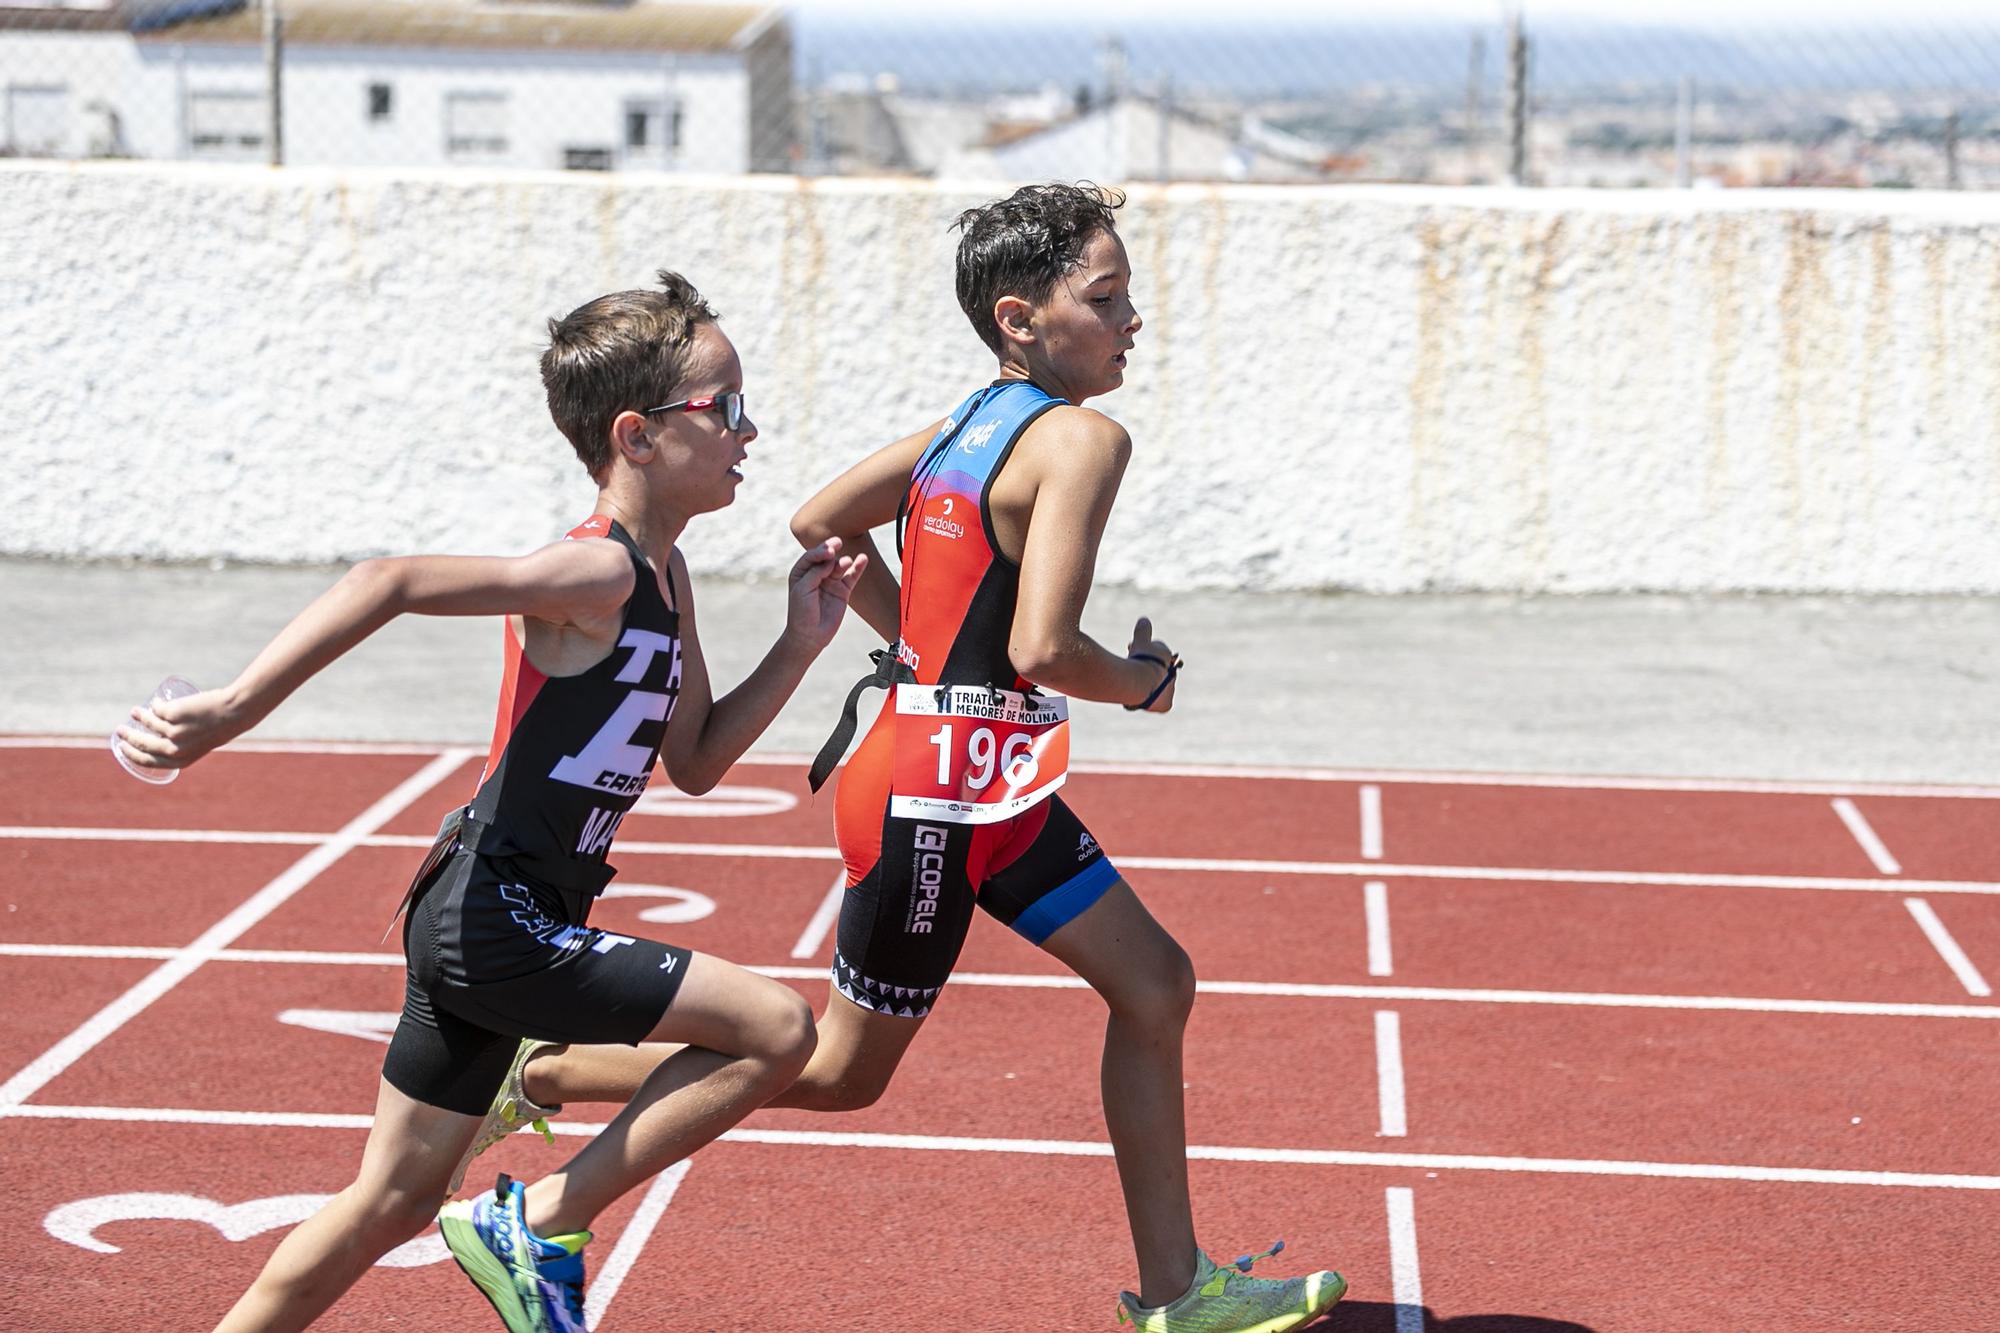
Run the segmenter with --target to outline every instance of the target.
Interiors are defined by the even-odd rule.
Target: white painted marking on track
[[[2000,896],[2000,881],[1908,880],[1891,883],[1875,878],[1498,867],[1453,865],[1119,856],[1120,866],[1171,872],[1392,878],[1596,886],[1740,888],[1846,892],[1961,894]],[[0,839],[87,841],[323,844],[336,834],[200,831],[59,826],[0,826]],[[620,840],[616,847],[621,854],[752,859],[840,861],[840,851],[830,846]],[[354,845],[368,847],[427,848],[433,840],[429,836],[375,834],[356,840]]]
[[[1378,1078],[1378,1099],[1380,1119],[1377,1137],[1403,1137],[1407,1135],[1407,1122],[1404,1075],[1399,1016],[1396,1011],[1377,1011],[1374,1015]]]
[[[692,1164],[685,1159],[670,1166],[656,1176],[597,1276],[588,1286],[585,1295],[585,1326],[596,1328],[664,1213]]]
[[[1935,950],[1939,953],[1968,993],[1976,997],[1989,997],[1993,993],[1990,986],[1927,901],[1920,898],[1905,898],[1905,905]]]
[[[300,741],[253,738],[230,741],[228,752],[295,754],[317,756],[434,756],[454,747],[439,743],[353,741]],[[105,746],[104,738],[65,737],[0,736],[0,749],[97,749]]]
[[[122,1221],[183,1220],[207,1224],[229,1241],[241,1241],[276,1228],[294,1226],[318,1212],[334,1196],[326,1194],[297,1194],[254,1199],[228,1206],[202,1196],[166,1193],[122,1193],[79,1200],[53,1208],[44,1218],[44,1229],[58,1240],[100,1254],[119,1254],[122,1248],[96,1237],[95,1230]],[[398,1246],[375,1261],[375,1267],[418,1267],[440,1262],[450,1256],[443,1238],[434,1230]]]
[[[2000,1006],[1953,1005],[1922,1002],[1847,1001],[1750,997],[1574,992],[1498,989],[1198,980],[1198,993],[1266,997],[1401,1002],[1534,1005],[1841,1016],[2000,1020]],[[318,966],[343,965],[400,968],[405,961],[400,954],[228,949],[215,953],[216,962]],[[0,943],[0,957],[167,959],[181,953],[173,948]],[[952,974],[951,984],[1016,989],[1089,989],[1079,977],[1056,974],[995,974],[960,972]],[[746,969],[777,980],[825,980],[826,968],[755,964]]]
[[[1880,872],[1885,875],[1901,874],[1901,866],[1850,798],[1838,797],[1831,802],[1832,808]]]
[[[1798,795],[1935,796],[1962,799],[2000,799],[2000,787],[1968,784],[1872,783],[1791,781],[1607,774],[1518,773],[1499,771],[1348,769],[1308,765],[1229,765],[1073,759],[1068,770],[1074,773],[1227,779],[1428,785],[1490,786],[1578,790],[1618,790]],[[741,765],[805,766],[812,761],[812,755],[766,752],[743,756]],[[77,743],[103,746],[102,737]]]
[[[1383,834],[1381,788],[1377,785],[1364,785],[1359,788],[1360,828],[1360,855],[1365,860],[1380,860],[1383,855]]]
[[[699,796],[690,796],[671,787],[653,789],[640,797],[631,810],[632,815],[681,818],[760,817],[785,813],[798,806],[797,796],[775,788],[721,785]]]
[[[1190,1145],[1190,1160],[1296,1165],[1479,1171],[1487,1172],[1807,1184],[2000,1192],[2000,1175],[1901,1172],[1606,1159],[1572,1159],[1345,1150]],[[1112,1158],[1109,1142],[984,1138],[739,1128],[724,1133],[719,1141],[772,1146],[852,1148],[863,1150],[977,1152],[1030,1156]],[[353,1130],[368,1130],[372,1118],[365,1115],[211,1111],[188,1108],[150,1108],[25,1104],[0,1113],[9,1118],[65,1121],[196,1124],[237,1127],[275,1126]],[[591,1138],[607,1128],[607,1124],[557,1120],[550,1127],[559,1136]]]
[[[1568,790],[1612,790],[1797,795],[1835,795],[2000,800],[2000,787],[1970,784],[1872,783],[1591,774],[1519,773],[1492,771],[1345,769],[1306,765],[1215,765],[1106,760],[1072,760],[1068,770],[1074,773],[1226,779],[1499,787]],[[323,742],[268,739],[232,740],[229,751],[318,755],[434,755],[445,751],[444,743],[396,742]],[[103,749],[104,736],[0,736],[0,749]],[[814,756],[775,750],[743,755],[736,763],[742,767],[806,767]]]
[[[16,1107],[60,1075],[66,1069],[283,904],[366,837],[432,789],[474,754],[471,750],[451,750],[439,756],[360,813],[326,841],[311,850],[190,943],[0,1085],[0,1113]]]
[[[1406,1187],[1389,1187],[1385,1193],[1395,1311],[1395,1333],[1424,1333],[1425,1318],[1414,1212],[1413,1191]]]
[[[364,1040],[385,1045],[389,1043],[400,1018],[400,1011],[352,1011],[309,1009],[288,1009],[279,1012],[276,1017],[280,1024]]]
[[[1368,973],[1372,976],[1385,977],[1393,974],[1391,943],[1386,883],[1378,881],[1370,881],[1364,884],[1364,904],[1367,939]]]
[[[795,959],[808,959],[816,956],[826,937],[837,921],[846,886],[845,868],[837,875],[789,955]]]
[[[197,830],[63,826],[0,826],[0,838],[59,841],[128,842],[249,845],[315,846],[335,835],[329,833],[278,832],[247,830]],[[416,840],[429,847],[431,839]]]
[[[714,914],[717,906],[713,899],[696,891],[660,885],[612,883],[600,896],[607,899],[624,899],[633,898],[659,900],[655,905],[644,908],[638,914],[639,920],[654,924],[677,925],[697,922]]]

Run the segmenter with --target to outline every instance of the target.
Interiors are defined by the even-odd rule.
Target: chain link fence
[[[1883,17],[1865,26],[1538,21],[1535,9],[1487,23],[1410,20],[1385,3],[1379,17],[1009,23],[771,7],[559,0],[0,0],[0,152],[11,156],[720,173],[889,174],[948,177],[1619,186],[1790,185],[1964,188],[2000,187],[2000,18],[1935,27]]]

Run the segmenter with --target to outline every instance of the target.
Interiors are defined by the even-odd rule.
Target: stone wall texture
[[[1099,560],[1099,579],[1154,589],[2000,592],[2000,198],[1946,194],[1490,191],[1179,186],[1135,187],[1121,217],[1145,324],[1122,391],[1092,403],[1129,427],[1136,451]],[[711,297],[742,354],[758,437],[736,505],[697,522],[684,546],[696,571],[776,577],[796,553],[785,522],[800,499],[862,453],[939,417],[993,370],[952,297],[953,216],[1003,190],[986,183],[0,163],[0,555],[327,563],[399,551],[516,552],[563,531],[589,507],[590,483],[546,417],[535,368],[547,320],[606,290],[645,285],[660,266],[683,270]]]

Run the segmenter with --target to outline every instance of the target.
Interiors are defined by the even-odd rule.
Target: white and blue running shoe
[[[589,1232],[536,1237],[524,1221],[524,1186],[501,1173],[492,1192],[448,1205],[439,1215],[440,1231],[456,1262],[491,1303],[510,1333],[587,1333],[584,1312],[585,1267],[581,1249],[590,1239]]]

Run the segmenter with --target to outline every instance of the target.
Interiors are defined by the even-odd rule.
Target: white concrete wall
[[[1861,194],[1576,193],[1179,186],[1137,190],[1123,217],[1146,321],[1124,390],[1098,404],[1133,430],[1137,452],[1099,564],[1102,579],[1156,587],[2000,591],[2000,198]],[[977,184],[9,163],[0,179],[0,554],[324,562],[395,550],[516,551],[560,531],[588,505],[589,483],[545,418],[534,367],[547,317],[671,264],[709,292],[742,351],[760,437],[737,506],[698,523],[687,548],[697,570],[777,574],[791,557],[784,521],[800,498],[863,451],[938,416],[991,369],[952,299],[950,218],[995,191]]]

